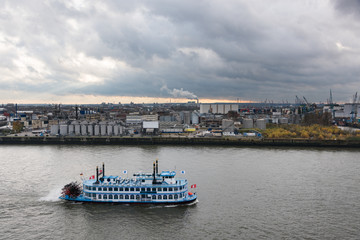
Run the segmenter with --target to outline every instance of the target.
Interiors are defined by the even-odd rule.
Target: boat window
[[[108,189],[104,187],[103,186],[103,191],[107,191]]]
[[[131,189],[130,187],[130,191],[134,191],[134,190],[133,186]]]
[[[96,198],[96,194],[94,192],[92,195],[93,198]]]
[[[120,191],[123,191],[123,188],[121,186]]]
[[[110,186],[109,191],[113,191],[113,190]]]
[[[102,199],[102,195],[98,195],[98,198],[101,199]]]
[[[100,187],[99,186],[98,191],[102,191],[102,188]]]
[[[103,199],[107,199],[108,198],[106,194],[103,196]]]
[[[152,191],[155,192],[156,192],[156,188],[152,188]]]
[[[119,198],[122,199],[125,197],[123,195],[119,195]]]
[[[129,195],[125,195],[125,199],[129,199]]]
[[[174,199],[178,199],[178,195],[176,193],[174,196]]]
[[[169,195],[169,199],[173,199],[173,195]]]
[[[135,198],[134,195],[130,195],[130,199],[134,199]]]
[[[147,188],[147,192],[150,192],[151,190],[151,188]]]
[[[136,191],[140,191],[140,188],[136,188]]]
[[[113,199],[113,195],[109,195],[109,199]]]
[[[163,188],[163,191],[167,191],[167,188]]]
[[[176,187],[175,186],[174,191],[178,191],[178,188]]]
[[[141,198],[145,198],[146,197],[144,193],[143,195],[142,193]]]
[[[141,188],[141,191],[144,192],[145,190],[145,188]]]
[[[152,195],[152,199],[156,199],[156,195]]]
[[[108,178],[107,181],[110,182],[110,178]]]
[[[114,199],[118,199],[118,195],[114,195]]]
[[[129,188],[125,188],[125,191],[129,191]]]
[[[162,196],[160,195],[158,195],[158,199],[162,199]]]
[[[167,198],[166,194],[165,196],[164,194],[163,199],[166,200]]]
[[[145,182],[145,179],[142,179],[142,182]]]
[[[118,191],[118,188],[116,187],[115,186],[114,191]]]
[[[93,187],[92,190],[95,191],[96,191],[96,187]]]
[[[136,195],[136,199],[139,200],[140,199],[140,195]]]
[[[159,189],[158,187],[158,191],[162,191],[162,190],[161,186]]]
[[[173,191],[173,189],[171,188],[169,188],[169,191]]]

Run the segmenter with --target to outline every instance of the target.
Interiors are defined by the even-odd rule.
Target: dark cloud
[[[8,1],[0,3],[0,51],[2,59],[0,65],[1,83],[7,91],[16,90],[30,93],[47,92],[57,95],[76,94],[86,94],[110,96],[132,96],[163,97],[180,96],[188,92],[203,98],[263,100],[270,99],[277,101],[284,99],[293,100],[295,95],[304,96],[313,101],[326,101],[330,87],[339,101],[346,101],[360,86],[358,79],[360,68],[358,23],[345,17],[339,18],[333,12],[356,15],[360,1],[334,1],[332,5],[325,2],[303,1],[298,2],[277,0],[265,5],[263,1],[175,1],[155,0],[151,1],[96,1],[89,3],[85,1],[56,1],[38,2]]]

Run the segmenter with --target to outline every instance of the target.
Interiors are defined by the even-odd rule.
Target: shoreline
[[[0,145],[5,144],[26,144],[49,145],[57,144],[74,145],[192,145],[207,146],[205,145],[214,146],[252,146],[267,147],[271,146],[294,147],[323,147],[356,148],[360,148],[360,140],[324,140],[302,139],[297,138],[289,139],[275,139],[265,138],[261,139],[249,138],[215,137],[211,138],[207,137],[203,138],[175,137],[135,137],[103,136],[49,136],[45,137],[41,136],[0,136]]]

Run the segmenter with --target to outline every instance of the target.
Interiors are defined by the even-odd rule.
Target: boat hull
[[[89,199],[84,197],[80,196],[76,198],[71,198],[68,196],[62,197],[58,197],[63,200],[75,202],[90,203],[109,204],[124,204],[139,205],[143,204],[160,205],[179,205],[192,203],[196,201],[197,199],[197,195],[193,195],[179,201],[143,201],[139,200],[135,201],[101,201]]]

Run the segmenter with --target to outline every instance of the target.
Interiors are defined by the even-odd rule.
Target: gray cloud
[[[293,101],[295,95],[304,96],[313,101],[326,101],[331,87],[336,101],[346,101],[360,86],[358,79],[360,66],[359,22],[346,17],[347,13],[354,15],[360,1],[273,1],[264,5],[264,1],[176,1],[155,0],[151,1],[95,1],[91,2],[81,1],[5,1],[0,4],[0,51],[2,59],[0,66],[0,82],[3,91],[20,91],[30,93],[48,92],[55,95],[84,94],[111,96],[182,97],[184,92],[204,98],[261,100],[268,99]],[[162,91],[164,85],[168,90]]]

